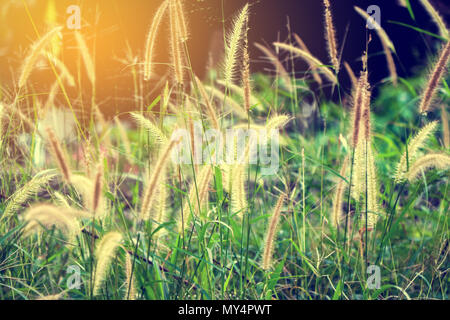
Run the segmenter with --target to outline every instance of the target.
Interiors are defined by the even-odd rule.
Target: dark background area
[[[103,111],[110,114],[135,108],[133,101],[133,89],[130,68],[117,60],[125,59],[128,45],[139,63],[142,61],[146,35],[154,13],[161,0],[89,0],[79,1],[57,0],[56,5],[59,23],[64,24],[67,18],[66,9],[70,4],[79,4],[82,9],[83,26],[81,31],[86,38],[90,48],[95,47],[98,101]],[[418,0],[411,0],[415,21],[411,17],[408,10],[393,0],[359,0],[331,0],[339,46],[343,46],[343,61],[347,61],[356,73],[361,67],[360,56],[365,52],[367,33],[364,20],[354,11],[353,6],[357,5],[365,10],[370,5],[378,5],[381,10],[381,24],[395,44],[397,52],[395,59],[400,77],[407,77],[421,72],[436,52],[439,40],[393,23],[395,21],[410,24],[437,33],[437,28]],[[286,40],[288,35],[288,20],[291,31],[300,35],[312,53],[324,62],[328,63],[324,30],[323,3],[319,0],[252,0],[249,39],[251,45],[252,71],[264,71],[271,66],[263,61],[261,52],[253,46],[254,42],[269,44],[277,40]],[[193,67],[197,75],[204,76],[210,52],[216,62],[220,60],[219,54],[222,50],[222,8],[228,29],[232,18],[247,1],[239,0],[185,0],[185,9],[190,23],[191,37],[188,43]],[[23,7],[19,4],[2,10],[0,38],[0,80],[3,87],[13,88],[12,79],[17,79],[18,71],[29,46],[36,38],[34,31]],[[375,85],[389,75],[379,39],[374,33],[369,48],[369,66],[371,82]],[[62,57],[71,70],[76,70],[79,57],[73,38],[72,31],[65,29]],[[164,64],[156,69],[160,76],[167,70],[169,59],[167,26],[163,26],[160,31],[156,61]],[[30,11],[40,32],[44,33],[47,28],[43,20],[47,4],[46,0],[28,0]],[[35,71],[31,79],[35,92],[46,92],[54,80],[51,72]],[[434,0],[432,3],[448,21],[450,10],[450,2]],[[342,82],[347,91],[349,82],[345,72],[341,72]],[[156,82],[146,83],[146,91],[151,92]],[[304,70],[307,66],[299,62],[296,66],[296,71]],[[90,91],[86,77],[84,80],[87,98]],[[0,0],[0,9],[5,6],[7,0]],[[146,98],[147,102],[153,100],[150,94]],[[76,90],[70,95],[77,97]]]

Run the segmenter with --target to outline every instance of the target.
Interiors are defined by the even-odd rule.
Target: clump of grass
[[[181,43],[182,42],[184,42],[188,40],[189,36],[189,31],[186,17],[185,15],[185,11],[183,5],[182,0],[175,0],[176,12],[177,20],[179,25],[178,30]]]
[[[238,213],[239,217],[242,217],[245,210],[247,206],[246,193],[245,185],[247,176],[247,165],[239,165],[237,164],[232,166],[230,171],[231,187],[231,191],[230,189],[231,195],[232,213]]]
[[[114,257],[117,249],[122,241],[122,236],[119,232],[111,231],[103,236],[99,242],[97,246],[95,255],[96,257],[96,264],[94,280],[93,295],[99,295],[101,288],[101,286],[107,275],[108,270],[112,260]]]
[[[73,298],[152,299],[235,298],[314,299],[387,297],[410,298],[445,298],[448,286],[440,278],[445,272],[446,224],[442,223],[448,204],[445,194],[447,177],[441,172],[431,175],[424,188],[414,184],[432,168],[447,170],[450,165],[449,155],[441,150],[420,151],[437,127],[437,121],[420,118],[425,125],[408,143],[397,167],[396,177],[391,180],[390,161],[402,140],[397,134],[404,118],[414,131],[409,115],[390,112],[378,115],[376,105],[387,92],[379,87],[380,100],[371,99],[377,84],[369,85],[368,52],[364,52],[362,73],[357,78],[347,63],[343,63],[352,82],[352,97],[346,97],[347,87],[337,79],[340,61],[330,2],[325,0],[325,31],[331,66],[327,66],[313,56],[301,39],[294,33],[295,45],[276,41],[274,49],[256,45],[274,67],[276,75],[252,74],[247,35],[249,28],[249,4],[239,12],[224,42],[225,54],[221,74],[209,69],[205,85],[197,78],[189,63],[187,11],[180,0],[164,0],[155,14],[145,44],[143,80],[138,76],[135,66],[138,60],[129,48],[126,63],[132,63],[135,106],[141,110],[130,114],[137,127],[123,125],[116,115],[114,127],[95,102],[93,89],[91,123],[78,132],[86,141],[61,139],[49,129],[46,137],[64,183],[53,182],[58,170],[44,170],[34,176],[39,134],[46,136],[39,119],[57,103],[58,89],[71,101],[62,83],[72,84],[84,71],[81,66],[73,77],[62,61],[44,45],[38,56],[46,55],[57,79],[43,99],[37,87],[24,85],[16,95],[2,84],[0,91],[1,162],[0,198],[7,199],[0,206],[1,255],[7,258],[0,263],[0,277],[7,275],[7,285],[0,287],[0,298]],[[154,87],[161,88],[161,95],[150,101],[159,88],[146,93],[144,80],[154,80],[156,40],[166,16],[172,66]],[[91,285],[53,295],[55,283],[61,283],[64,266],[77,264],[91,278]],[[266,139],[274,130],[279,133],[280,150],[271,160],[279,160],[279,170],[272,176],[263,175],[265,163],[250,163],[250,156],[274,145]],[[372,263],[396,272],[383,274],[383,292],[366,289],[367,263]],[[228,162],[218,161],[218,139],[223,139],[228,128],[238,130],[253,129],[251,136],[239,134],[225,148]],[[396,81],[393,44],[383,29],[377,31],[384,49],[392,82]],[[85,43],[77,43],[88,77],[95,76],[94,63]],[[170,156],[175,147],[178,151],[190,151],[193,159],[206,161],[170,164]],[[305,75],[293,69],[296,56],[306,61],[319,88]],[[21,119],[19,157],[10,153],[16,139],[15,114]],[[169,134],[183,127],[190,142],[178,147],[179,140]],[[443,126],[443,144],[448,146],[448,122],[444,105],[441,111]],[[199,118],[202,130],[214,129],[219,134],[211,141],[196,123]],[[328,85],[334,97],[342,98],[338,104],[327,101]],[[80,88],[73,87],[80,102],[88,96]],[[343,113],[348,100],[354,109],[349,116]],[[29,109],[35,110],[39,125],[34,125]],[[386,207],[388,214],[383,224],[377,223]],[[400,93],[406,88],[402,85],[386,91]],[[286,60],[278,57],[279,50],[289,52]],[[406,237],[414,256],[404,250]],[[418,261],[428,261],[431,268],[424,268]],[[35,271],[36,265],[46,269],[45,273]],[[40,201],[28,207],[38,195]],[[37,242],[30,236],[38,232]],[[42,166],[54,164],[44,160]],[[334,164],[341,165],[338,173]]]

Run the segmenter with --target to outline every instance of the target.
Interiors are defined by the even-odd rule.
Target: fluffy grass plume
[[[406,178],[406,174],[409,170],[408,169],[414,162],[417,158],[419,149],[423,148],[427,140],[433,133],[436,129],[439,121],[433,121],[424,126],[411,140],[407,145],[407,149],[403,154],[397,166],[396,173],[394,178],[397,183],[403,182]]]
[[[420,0],[420,1],[433,20],[436,24],[439,30],[440,35],[444,38],[448,40],[449,40],[449,34],[448,29],[443,19],[433,6],[431,4],[428,0]]]
[[[174,78],[177,84],[182,84],[184,80],[182,50],[181,46],[182,42],[180,36],[181,33],[180,30],[179,18],[177,14],[177,9],[176,0],[169,0],[169,9],[170,31],[170,40],[171,56]]]
[[[84,38],[83,37],[80,32],[75,32],[75,38],[83,60],[88,78],[91,83],[92,86],[95,86],[96,81],[95,66],[94,62],[90,54],[86,43]]]
[[[166,173],[162,173],[162,179],[158,187],[157,192],[157,201],[154,212],[152,216],[153,220],[157,223],[157,227],[168,221],[168,216],[166,210],[168,209],[167,206],[168,189],[166,185]],[[166,233],[164,228],[161,228],[152,236],[156,239],[162,236]]]
[[[189,37],[189,33],[187,21],[184,8],[182,1],[183,0],[175,0],[176,9],[176,13],[179,27],[178,33],[179,32],[180,41],[183,42],[187,41]]]
[[[246,184],[247,170],[247,165],[233,165],[231,169],[231,206],[232,214],[237,213],[239,217],[242,217],[247,206],[247,198],[245,184]]]
[[[159,28],[161,24],[162,19],[167,10],[169,0],[164,0],[157,10],[153,18],[152,23],[148,32],[146,40],[145,54],[144,67],[144,80],[149,81],[152,76],[154,65],[153,59],[154,57],[154,49]]]
[[[379,205],[378,194],[379,196],[379,191],[377,173],[375,162],[375,158],[372,146],[368,144],[366,152],[367,155],[366,160],[366,183],[365,181],[366,190],[367,216],[367,228],[372,229],[374,228],[379,217],[381,213],[381,209]],[[365,220],[365,216],[363,220]]]
[[[419,108],[420,113],[424,114],[428,112],[430,108],[434,98],[436,92],[440,82],[447,68],[447,65],[449,61],[450,55],[450,40],[444,46],[432,72],[430,76],[425,89],[422,95],[422,99]]]
[[[289,116],[285,115],[277,115],[275,116],[274,116],[268,120],[265,127],[267,131],[276,130],[277,130],[284,127],[291,119]]]
[[[323,0],[325,8],[325,16],[326,36],[329,56],[332,63],[337,74],[339,71],[339,63],[337,45],[336,37],[336,33],[333,21],[333,17],[331,11],[330,4],[329,0]]]
[[[0,221],[7,218],[16,213],[20,209],[22,205],[34,195],[44,188],[56,175],[55,170],[51,169],[42,171],[37,174],[28,182],[22,187],[14,192],[14,193],[7,202],[6,207],[1,217],[0,216]]]
[[[240,44],[242,43],[244,29],[248,20],[249,11],[249,7],[248,2],[241,10],[240,12],[234,20],[232,29],[231,33],[227,36],[227,42],[225,48],[225,58],[223,70],[224,74],[224,80],[227,88],[234,81],[235,76],[240,48]]]
[[[358,199],[361,194],[365,191],[367,167],[369,149],[371,148],[370,117],[370,100],[371,94],[367,80],[367,72],[362,72],[354,99],[355,108],[354,109],[352,135],[352,145],[354,149],[353,170],[352,185],[353,196]]]
[[[346,177],[347,168],[348,164],[348,158],[346,157],[341,167],[340,174],[343,178],[339,178],[333,198],[332,207],[332,214],[331,221],[333,226],[339,227],[341,222],[343,218],[344,213],[342,209],[343,204],[343,200],[345,188],[345,181],[342,179]]]
[[[41,225],[48,229],[54,227],[62,231],[66,235],[70,242],[72,242],[77,233],[80,231],[80,227],[76,218],[66,209],[47,204],[39,204],[33,206],[26,211],[24,215],[24,220],[27,224],[24,230],[24,235],[30,235],[34,232],[42,230]]]
[[[351,137],[352,147],[355,148],[357,147],[359,140],[361,128],[361,121],[364,105],[364,100],[365,100],[364,96],[367,92],[367,86],[368,82],[367,77],[367,72],[363,71],[361,74],[356,87],[354,88],[353,97],[353,108],[351,133]]]
[[[67,160],[60,143],[55,134],[53,130],[49,128],[46,129],[46,130],[51,151],[57,163],[61,173],[66,183],[70,183],[71,179],[71,171]]]
[[[98,295],[100,292],[101,286],[106,277],[108,269],[115,254],[116,250],[119,246],[122,240],[122,236],[120,233],[112,231],[104,235],[100,241],[97,246],[95,255],[97,261],[95,270],[94,281],[94,286],[93,291],[94,295]]]
[[[300,48],[301,49],[310,54],[312,54],[311,53],[308,48],[304,42],[298,35],[299,34],[294,33],[294,38]],[[320,87],[322,84],[322,80],[320,76],[316,71],[317,71],[317,67],[318,66],[309,64],[312,72],[312,75],[314,79],[318,84]]]
[[[38,58],[46,47],[51,44],[53,37],[61,32],[62,28],[59,26],[54,28],[47,33],[34,43],[28,56],[26,57],[22,66],[21,72],[18,83],[19,88],[21,88],[25,85],[28,78]]]
[[[336,78],[332,71],[327,67],[319,60],[307,52],[291,45],[284,43],[276,42],[273,44],[277,47],[290,52],[304,59],[310,65],[318,67],[329,81],[334,83],[336,82]]]
[[[268,270],[272,267],[273,255],[274,243],[276,239],[276,233],[280,218],[282,206],[285,199],[285,195],[281,195],[278,200],[272,214],[266,233],[264,244],[264,248],[262,260],[262,264],[261,266],[263,270]]]
[[[409,171],[406,176],[407,180],[411,183],[415,181],[420,177],[420,173],[430,169],[435,168],[441,170],[447,170],[450,166],[450,156],[446,154],[438,153],[431,153],[433,154],[428,154],[421,157],[416,160],[411,166]]]
[[[135,121],[136,121],[139,126],[147,130],[147,131],[150,135],[151,139],[155,141],[160,144],[167,144],[168,140],[166,136],[161,130],[161,129],[154,124],[148,119],[142,115],[138,113],[133,112],[130,114]]]
[[[161,182],[162,178],[162,174],[165,172],[165,168],[168,166],[171,152],[176,145],[178,144],[179,140],[171,140],[167,145],[165,149],[162,150],[153,169],[153,173],[151,175],[145,191],[143,196],[142,205],[140,213],[140,218],[144,220],[148,220],[150,216],[150,212],[155,202],[156,198],[156,192],[157,188]]]
[[[354,6],[355,11],[363,17],[366,21],[370,21],[371,23],[375,28],[375,30],[377,34],[381,41],[383,41],[390,50],[395,53],[396,51],[393,43],[385,31],[367,12],[356,6]]]

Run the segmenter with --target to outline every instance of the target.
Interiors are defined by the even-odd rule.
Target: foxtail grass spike
[[[69,165],[60,143],[55,134],[53,130],[47,127],[46,131],[48,136],[49,143],[54,157],[59,167],[61,173],[66,183],[70,183],[71,179],[71,171],[69,167]]]
[[[339,64],[337,44],[336,37],[336,32],[331,11],[330,4],[329,0],[323,0],[325,8],[325,15],[326,35],[328,47],[328,51],[330,58],[335,70],[336,74],[339,73]]]
[[[167,10],[169,0],[164,0],[157,10],[153,18],[152,23],[148,32],[146,40],[145,54],[144,67],[144,80],[149,81],[153,75],[154,63],[154,50],[157,36],[160,25],[163,17]]]
[[[247,3],[242,9],[238,15],[233,22],[233,27],[231,32],[227,38],[227,43],[225,49],[224,74],[224,80],[227,88],[231,83],[232,84],[235,77],[237,62],[239,55],[240,44],[242,43],[244,29],[246,24],[248,20],[249,10],[249,6]]]
[[[410,168],[409,172],[408,172],[406,177],[410,183],[416,181],[420,177],[420,173],[428,170],[434,168],[441,170],[448,170],[450,167],[450,156],[446,154],[438,153],[434,153],[428,154],[422,157],[417,159]]]
[[[268,270],[272,267],[273,257],[274,243],[276,239],[276,235],[281,213],[282,207],[285,199],[285,195],[281,195],[278,200],[271,217],[266,233],[264,244],[263,256],[262,261],[262,266],[261,266],[263,270]]]
[[[433,133],[437,129],[438,121],[433,121],[424,126],[411,140],[407,145],[407,149],[403,154],[397,166],[396,173],[394,179],[398,184],[406,179],[406,175],[409,169],[416,159],[417,159],[419,150],[424,147],[427,140]]]
[[[105,281],[109,267],[122,240],[122,236],[120,233],[112,231],[104,235],[99,242],[97,246],[95,254],[97,263],[96,264],[94,279],[94,286],[93,291],[94,295],[99,295],[102,283]]]
[[[448,41],[442,50],[438,60],[436,63],[432,73],[431,74],[429,80],[423,93],[421,102],[419,108],[420,113],[423,114],[427,113],[430,109],[435,95],[440,82],[446,70],[449,61],[450,55],[450,41]]]

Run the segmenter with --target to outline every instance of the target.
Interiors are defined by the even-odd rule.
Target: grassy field
[[[222,68],[212,68],[205,79],[195,77],[186,43],[191,38],[180,1],[166,0],[156,12],[140,58],[126,65],[134,80],[136,111],[110,118],[103,116],[96,103],[96,87],[101,86],[101,79],[96,79],[95,58],[81,32],[74,32],[81,63],[77,70],[69,70],[51,49],[53,41],[63,29],[56,27],[47,33],[37,34],[10,89],[2,84],[0,119],[1,138],[0,183],[0,299],[407,299],[449,299],[449,142],[448,105],[450,90],[445,79],[450,50],[446,25],[433,10],[441,34],[433,34],[433,51],[422,73],[408,79],[397,77],[394,45],[382,28],[367,32],[383,44],[389,78],[380,83],[370,85],[371,52],[362,53],[360,70],[350,70],[338,54],[340,47],[334,35],[332,8],[324,0],[325,24],[329,61],[318,61],[294,33],[287,41],[260,48],[262,55],[275,72],[271,74],[252,73],[246,33],[251,23],[248,5],[237,12],[233,24],[225,24],[227,35]],[[268,158],[249,163],[251,140],[244,139],[241,150],[237,139],[225,140],[233,155],[242,156],[242,163],[209,161],[221,150],[216,143],[231,128],[265,133],[279,132],[279,148],[268,156],[276,169],[264,174]],[[170,62],[167,79],[154,79],[154,51],[162,24],[170,29]],[[47,64],[56,81],[45,94],[28,80],[38,64]],[[82,95],[93,101],[86,118],[71,104]],[[80,88],[80,78],[85,77],[93,90],[71,98],[65,88]],[[149,100],[144,91],[144,81],[161,81],[161,91]],[[288,71],[300,59],[311,67],[300,76]],[[198,146],[194,136],[205,137],[208,128],[218,135]],[[187,161],[176,164],[174,150],[187,153]],[[259,150],[270,150],[275,141],[260,140]],[[343,88],[339,82],[340,77],[351,77],[352,88]],[[174,136],[175,131],[187,133],[187,140]],[[429,32],[416,28],[407,32]],[[196,162],[199,152],[205,156]]]

